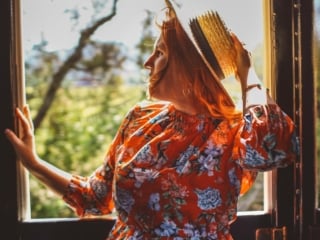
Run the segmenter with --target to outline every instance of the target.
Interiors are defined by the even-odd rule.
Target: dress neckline
[[[179,120],[183,122],[188,122],[192,123],[196,122],[210,120],[211,122],[214,118],[211,116],[210,116],[203,114],[190,114],[177,109],[176,110],[175,106],[171,103],[168,104],[169,113],[175,120]]]

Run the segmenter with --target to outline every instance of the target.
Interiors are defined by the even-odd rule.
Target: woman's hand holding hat
[[[233,32],[231,35],[234,43],[234,47],[236,51],[236,59],[235,63],[236,67],[235,72],[235,77],[240,81],[242,89],[246,89],[247,85],[247,80],[249,69],[250,69],[252,65],[251,60],[251,56],[249,52],[245,49],[243,45],[238,38]]]

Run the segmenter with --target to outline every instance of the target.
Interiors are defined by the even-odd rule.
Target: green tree
[[[136,61],[138,66],[142,68],[145,61],[152,51],[154,42],[155,40],[154,33],[153,28],[154,30],[154,21],[155,17],[153,12],[146,10],[147,15],[142,24],[143,28],[141,36],[140,41],[136,46],[139,52],[139,54]]]
[[[27,100],[32,110],[36,132],[37,148],[40,156],[67,171],[77,172],[84,175],[88,174],[98,163],[97,158],[101,164],[102,157],[119,123],[119,114],[124,114],[127,99],[119,100],[119,96],[123,95],[122,79],[115,74],[121,67],[126,58],[125,50],[119,45],[94,41],[91,38],[96,30],[115,16],[117,0],[114,0],[109,14],[105,16],[105,11],[101,11],[102,7],[106,6],[106,1],[92,1],[95,13],[89,24],[81,30],[78,41],[75,47],[66,53],[56,52],[50,52],[46,50],[48,43],[44,38],[39,44],[35,45],[32,52],[26,59],[26,86]],[[73,216],[72,211],[65,207],[64,203],[31,176],[30,180],[32,212],[32,217],[66,217]],[[65,11],[71,14],[71,19],[76,27],[80,17],[78,8]],[[133,95],[125,94],[129,98]]]
[[[116,8],[118,0],[113,0],[113,5],[112,5],[110,14],[101,17],[97,19],[93,18],[93,21],[85,28],[81,30],[80,36],[77,44],[66,58],[53,74],[51,80],[49,84],[43,100],[40,106],[34,119],[34,126],[35,130],[39,127],[46,114],[54,100],[57,92],[66,76],[71,69],[82,59],[83,55],[83,51],[90,41],[90,39],[95,32],[103,25],[107,22],[111,20],[116,14]],[[104,5],[102,1],[93,1],[95,9],[100,9],[96,6]],[[72,11],[73,15],[73,19],[77,21],[78,17],[77,11],[76,9]]]
[[[137,86],[132,86],[124,85],[122,79],[115,75],[109,84],[95,86],[71,87],[70,86],[61,88],[57,94],[56,98],[42,124],[38,129],[37,134],[37,150],[40,156],[55,165],[70,172],[84,176],[88,176],[97,167],[101,164],[108,146],[116,132],[122,119],[129,107],[133,105],[140,97],[140,93],[141,89]],[[47,217],[71,217],[75,214],[66,207],[63,201],[55,196],[37,181],[33,177],[30,181],[31,192],[32,218]]]
[[[37,150],[40,157],[67,171],[87,177],[102,162],[106,151],[117,130],[120,123],[128,109],[145,95],[145,90],[141,84],[142,80],[129,84],[127,80],[123,79],[119,71],[128,57],[123,46],[113,43],[104,43],[92,40],[91,36],[104,23],[112,19],[116,12],[115,8],[117,1],[113,1],[113,5],[110,15],[98,18],[94,16],[91,23],[80,34],[78,44],[66,53],[47,51],[48,42],[44,40],[34,47],[32,53],[28,56],[26,64],[27,99],[31,109],[36,129]],[[30,180],[32,218],[55,217],[75,217],[73,211],[66,207],[64,202],[58,198],[31,175]],[[76,8],[65,11],[70,14],[75,28],[79,25],[80,11]],[[140,59],[146,58],[143,54],[150,53],[153,45],[148,43],[139,52]],[[101,0],[93,1],[97,15],[102,14],[101,7],[105,6]],[[143,42],[151,38],[151,32],[145,32]]]

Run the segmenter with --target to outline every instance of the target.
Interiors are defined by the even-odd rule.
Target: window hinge
[[[272,228],[258,228],[256,231],[256,235],[255,240],[287,240],[287,232],[286,227],[276,227]]]

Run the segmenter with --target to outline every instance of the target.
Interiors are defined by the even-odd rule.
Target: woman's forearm
[[[257,105],[263,105],[267,104],[267,97],[266,90],[262,84],[255,71],[251,68],[248,73],[247,78],[246,85],[242,86],[243,102],[243,111],[245,112],[249,107]]]
[[[53,191],[60,196],[64,195],[66,191],[72,175],[54,166],[43,160],[39,159],[38,164],[31,169],[28,169],[32,175],[33,175],[52,190]]]
[[[20,110],[18,107],[15,112],[16,117],[22,128],[21,133],[19,136],[13,131],[9,129],[5,129],[5,134],[11,143],[15,150],[17,157],[26,168],[37,178],[43,183],[49,187],[55,192],[60,195],[64,194],[67,188],[69,182],[71,178],[71,175],[40,159],[37,154],[36,151],[33,127],[30,111],[27,105]]]

